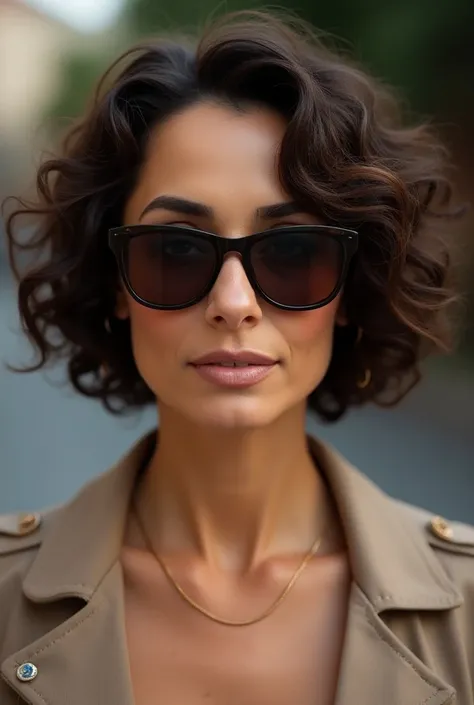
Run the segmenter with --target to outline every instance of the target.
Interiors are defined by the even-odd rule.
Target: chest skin
[[[348,562],[344,553],[313,559],[291,591],[272,614],[259,623],[243,627],[223,626],[212,621],[189,606],[171,585],[152,556],[132,548],[124,548],[122,556],[127,644],[135,705],[266,705],[333,705],[344,637],[350,581]],[[173,574],[192,597],[212,612],[233,620],[261,614],[278,596],[294,569],[282,565],[276,574],[262,576],[246,588],[215,579],[200,592],[196,588],[197,579],[186,581],[186,570],[177,564]]]

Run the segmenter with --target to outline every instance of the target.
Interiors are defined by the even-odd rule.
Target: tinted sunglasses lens
[[[300,232],[288,230],[275,233],[257,242],[251,252],[251,261],[255,276],[262,291],[275,302],[287,306],[309,306],[318,304],[329,298],[340,282],[344,260],[343,244],[337,238],[316,231]]]
[[[203,296],[215,271],[216,263],[216,253],[210,241],[191,233],[173,232],[158,228],[150,232],[142,233],[130,239],[125,258],[127,276],[131,287],[138,296],[146,302],[159,306],[183,306],[194,302]]]

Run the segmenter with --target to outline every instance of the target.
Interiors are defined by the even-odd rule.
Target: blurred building
[[[5,195],[29,173],[32,162],[36,159],[39,149],[47,145],[47,138],[41,127],[43,113],[58,90],[61,78],[62,60],[73,47],[84,39],[69,27],[29,6],[25,0],[0,0],[0,196]]]

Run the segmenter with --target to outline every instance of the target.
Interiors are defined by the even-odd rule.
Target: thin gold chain
[[[263,613],[256,617],[242,621],[235,621],[222,618],[215,615],[200,605],[190,597],[187,594],[175,579],[170,570],[164,561],[154,549],[150,539],[146,532],[135,502],[134,508],[136,519],[148,549],[158,562],[169,581],[174,588],[187,604],[211,620],[222,625],[237,627],[249,626],[257,623],[263,620],[272,614],[283,601],[289,593],[313,556],[317,553],[321,545],[322,539],[320,535],[314,542],[288,583],[277,598]]]

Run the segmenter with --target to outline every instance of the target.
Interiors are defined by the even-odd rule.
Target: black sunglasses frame
[[[292,225],[279,227],[238,238],[226,238],[213,233],[189,227],[177,225],[162,225],[144,224],[111,228],[108,232],[108,244],[116,259],[120,275],[130,295],[139,303],[151,309],[164,310],[181,310],[197,304],[210,293],[218,277],[227,253],[236,253],[241,256],[243,268],[252,287],[259,296],[272,305],[282,310],[295,311],[312,310],[326,306],[338,295],[346,278],[351,260],[358,248],[358,232],[343,228],[320,225]],[[323,300],[314,304],[298,306],[282,304],[268,296],[261,288],[255,275],[250,256],[251,249],[256,243],[280,233],[287,232],[306,233],[313,232],[323,236],[337,239],[340,243],[343,255],[340,276],[331,294]],[[130,240],[143,234],[149,234],[157,230],[191,235],[211,243],[216,253],[216,266],[205,289],[195,298],[183,304],[173,305],[156,304],[140,297],[134,289],[127,274],[126,257],[127,246]]]

